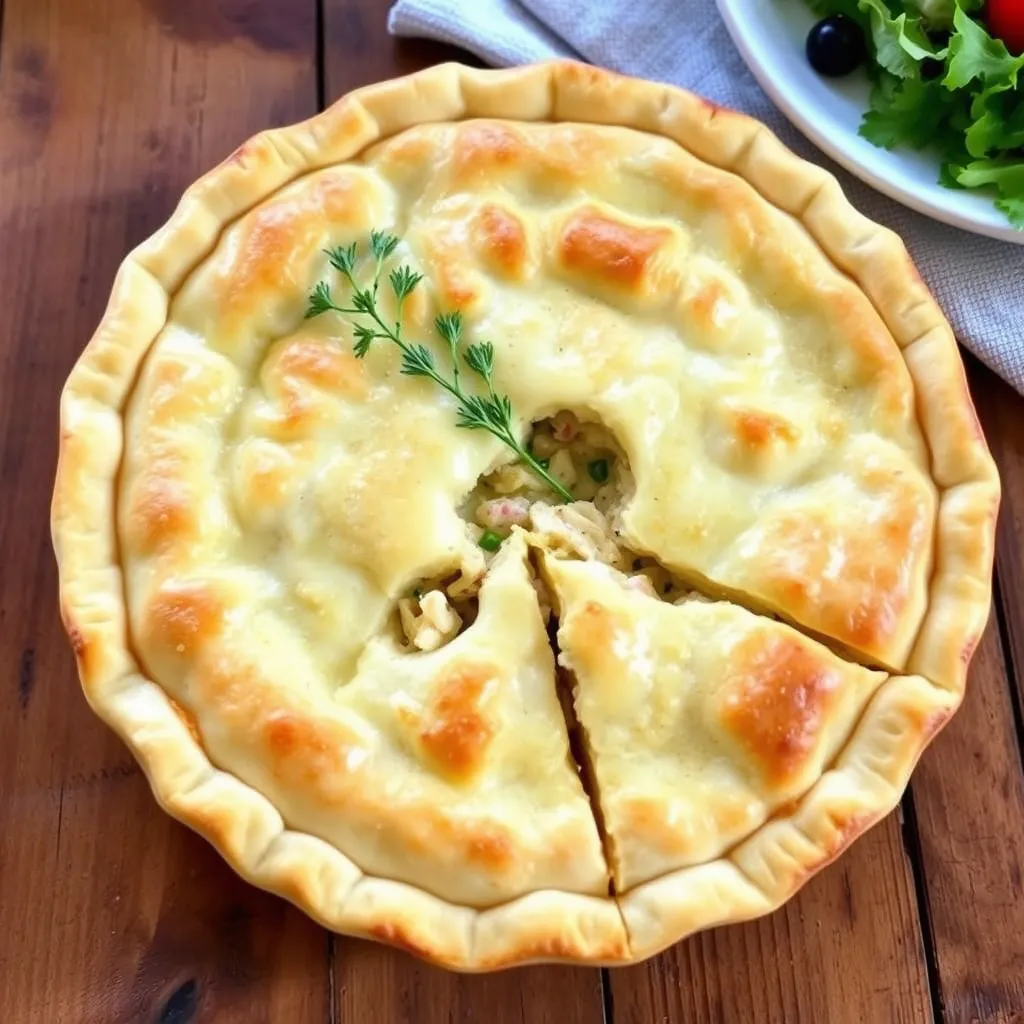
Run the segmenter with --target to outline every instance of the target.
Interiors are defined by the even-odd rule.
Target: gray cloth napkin
[[[397,0],[390,13],[389,27],[392,34],[427,37],[456,44],[495,66],[509,66],[559,57],[573,57],[629,74],[684,86],[715,102],[750,114],[767,123],[792,149],[836,174],[852,202],[870,217],[896,230],[905,240],[923,276],[943,306],[961,342],[1024,394],[1024,247],[987,239],[932,221],[893,202],[842,171],[795,130],[762,91],[746,67],[723,26],[713,0]]]

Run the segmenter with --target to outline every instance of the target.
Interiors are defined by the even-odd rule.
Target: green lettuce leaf
[[[987,88],[976,95],[971,105],[971,122],[965,133],[966,148],[971,157],[982,158],[994,152],[1014,150],[1024,146],[1024,90],[1006,90],[1001,83]]]
[[[978,78],[988,85],[1001,85],[1008,90],[1016,87],[1018,73],[1024,65],[1024,55],[1013,58],[1002,41],[992,38],[982,25],[970,17],[959,5],[954,13],[954,33],[950,40],[947,70],[943,83],[950,90],[963,88]]]
[[[1024,197],[1016,197],[1018,198],[1002,199],[996,201],[996,206],[1006,214],[1011,224],[1018,229],[1024,230]]]
[[[959,183],[965,187],[971,188],[987,185],[993,185],[997,187],[1002,197],[1008,199],[1024,198],[1024,158],[1017,160],[976,160],[959,169],[956,176]]]
[[[955,174],[957,182],[962,186],[967,188],[992,187],[998,192],[997,207],[1006,213],[1012,224],[1020,228],[1024,228],[1024,158],[1012,159],[975,160],[957,169]]]
[[[871,97],[871,110],[865,114],[859,132],[862,136],[881,148],[890,149],[905,143],[918,149],[930,144],[947,112],[947,106],[940,95],[937,103],[934,83],[916,79],[900,79],[890,73],[881,77],[873,89]]]
[[[946,57],[947,49],[936,47],[926,34],[920,17],[911,16],[904,12],[895,17],[883,0],[858,0],[859,8],[868,16],[870,32],[877,62],[885,70],[899,78],[917,78],[920,74],[920,62],[928,58],[942,60]]]
[[[946,91],[939,80],[899,79],[889,73],[882,73],[872,92],[871,110],[864,115],[859,133],[874,144],[888,150],[902,144],[917,149],[932,148],[946,161],[968,162],[971,155],[966,151],[964,141],[965,130],[971,123],[969,98]]]

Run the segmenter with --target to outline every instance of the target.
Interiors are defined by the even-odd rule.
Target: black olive
[[[862,63],[866,55],[865,39],[861,27],[852,19],[840,13],[821,20],[809,32],[806,44],[806,52],[809,63],[818,73],[831,77],[839,77],[849,74]]]

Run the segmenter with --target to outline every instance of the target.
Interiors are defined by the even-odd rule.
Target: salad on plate
[[[806,45],[808,59],[817,72],[827,76],[843,76],[865,63],[873,81],[870,105],[858,130],[863,137],[886,150],[899,146],[937,150],[941,161],[940,183],[958,189],[989,189],[995,193],[997,206],[1015,227],[1024,230],[1024,0],[898,0],[806,0],[821,20],[810,30]]]

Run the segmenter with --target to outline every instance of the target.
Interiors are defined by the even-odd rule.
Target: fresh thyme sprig
[[[336,303],[330,283],[320,281],[308,298],[307,319],[331,312],[345,316],[351,323],[355,339],[353,351],[358,358],[364,358],[376,340],[387,340],[402,352],[401,373],[405,375],[427,377],[452,396],[457,402],[457,427],[486,430],[515,452],[520,460],[568,503],[574,500],[572,493],[550,474],[522,443],[513,428],[512,406],[508,396],[496,394],[493,381],[494,349],[489,341],[473,343],[462,349],[463,321],[460,312],[441,313],[434,320],[434,330],[447,345],[451,366],[450,380],[439,370],[432,353],[424,344],[408,342],[403,335],[402,313],[405,302],[422,280],[422,275],[403,265],[390,270],[388,278],[396,303],[394,322],[390,322],[381,315],[379,291],[385,264],[399,244],[399,238],[382,232],[370,231],[369,248],[374,265],[372,281],[368,286],[360,286],[356,277],[360,253],[356,243],[325,250],[331,266],[341,274],[351,289],[348,306]],[[483,380],[488,392],[482,395],[465,392],[460,377],[460,357],[466,367]]]

